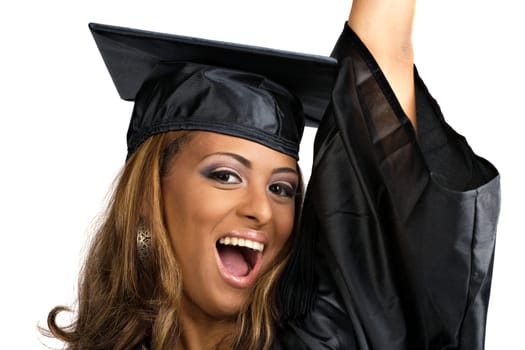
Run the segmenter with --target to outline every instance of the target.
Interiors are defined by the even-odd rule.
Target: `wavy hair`
[[[65,326],[58,325],[57,316],[63,312],[72,310],[63,306],[57,306],[49,312],[47,322],[48,330],[41,330],[45,335],[59,339],[65,343],[68,350],[95,350],[99,349],[130,350],[149,339],[151,350],[171,350],[181,333],[179,315],[182,290],[182,277],[163,218],[161,179],[167,174],[179,150],[192,136],[192,132],[176,131],[149,137],[128,160],[118,177],[104,220],[96,232],[82,269],[79,281],[77,308],[74,322]],[[272,344],[275,324],[278,318],[277,301],[277,282],[291,252],[291,238],[287,243],[270,269],[258,279],[251,290],[250,297],[238,316],[236,334],[231,334],[227,340],[237,349],[259,350],[268,349]],[[137,233],[139,229],[148,230],[151,234],[149,254],[140,257],[137,248]],[[296,227],[301,205],[303,189],[302,183],[296,199],[295,217]]]

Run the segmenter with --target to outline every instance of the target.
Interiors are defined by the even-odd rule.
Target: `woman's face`
[[[259,275],[270,268],[291,234],[294,222],[294,198],[299,182],[296,162],[293,158],[256,143],[239,138],[208,132],[195,132],[188,142],[181,148],[171,165],[171,169],[162,181],[162,188],[165,220],[182,273],[183,283],[183,301],[214,318],[224,318],[236,315],[248,298],[248,289]]]

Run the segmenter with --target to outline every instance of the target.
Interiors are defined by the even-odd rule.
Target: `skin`
[[[275,174],[275,170],[283,168],[296,169],[295,161],[291,158],[260,145],[248,141],[222,136],[209,136],[198,135],[177,157],[173,170],[162,184],[168,229],[172,237],[175,250],[180,262],[185,286],[183,299],[181,320],[183,333],[176,349],[213,349],[228,333],[233,331],[233,318],[247,298],[246,290],[232,287],[220,279],[213,253],[215,242],[223,232],[239,227],[263,232],[270,238],[264,256],[263,269],[267,269],[290,235],[293,224],[293,199],[287,201],[267,189],[276,180],[281,181],[282,173]],[[414,82],[412,32],[416,0],[353,0],[348,23],[372,53],[385,75],[408,118],[417,131]],[[240,183],[230,184],[204,177],[200,171],[203,162],[212,159],[205,156],[219,151],[237,154],[250,161],[250,167],[246,167],[237,162],[236,168],[240,173]],[[232,157],[219,156],[224,165],[233,166]],[[293,182],[293,172],[287,174],[287,181]],[[191,235],[192,239],[184,239]]]
[[[181,313],[182,335],[176,349],[208,349],[233,331],[235,318],[241,308],[247,301],[250,284],[242,287],[233,285],[224,278],[217,260],[216,241],[232,232],[252,234],[266,243],[258,275],[269,269],[291,234],[295,208],[294,197],[299,181],[295,159],[254,142],[234,137],[208,132],[197,132],[178,153],[167,176],[163,179],[162,190],[166,223],[182,273],[183,283],[183,296]]]
[[[349,25],[361,39],[372,53],[385,75],[402,107],[413,126],[417,129],[415,99],[414,76],[413,66],[414,62],[414,53],[412,39],[413,24],[416,2],[415,0],[354,0],[352,6],[348,20]]]

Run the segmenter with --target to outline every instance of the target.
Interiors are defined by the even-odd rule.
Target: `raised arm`
[[[296,245],[285,280],[289,301],[290,327],[283,330],[291,335],[279,338],[289,349],[378,349],[401,350],[416,349],[439,350],[444,349],[479,350],[483,348],[495,239],[495,231],[499,210],[499,183],[497,171],[490,163],[474,154],[465,139],[447,124],[437,104],[414,69],[411,37],[415,0],[354,0],[348,27],[344,28],[332,52],[339,63],[339,70],[331,97],[331,103],[317,131],[312,170],[301,217],[301,231],[296,237]],[[417,139],[401,109],[415,122],[415,101],[417,105],[419,135]],[[293,321],[295,309],[307,316]],[[317,287],[315,296],[304,286],[311,284]],[[312,311],[304,312],[302,307],[313,301]]]
[[[349,25],[365,44],[371,52],[384,73],[401,105],[414,127],[416,127],[415,106],[414,77],[413,65],[414,61],[414,55],[412,41],[412,31],[416,0],[353,0],[352,6],[348,21]]]

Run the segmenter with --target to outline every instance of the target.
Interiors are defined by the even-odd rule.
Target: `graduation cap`
[[[318,125],[328,104],[337,69],[337,61],[333,58],[209,40],[99,24],[90,23],[89,27],[120,96],[123,100],[136,101],[128,133],[128,158],[146,138],[156,133],[182,129],[208,130],[246,138],[258,142],[296,158],[304,124],[311,126]]]

